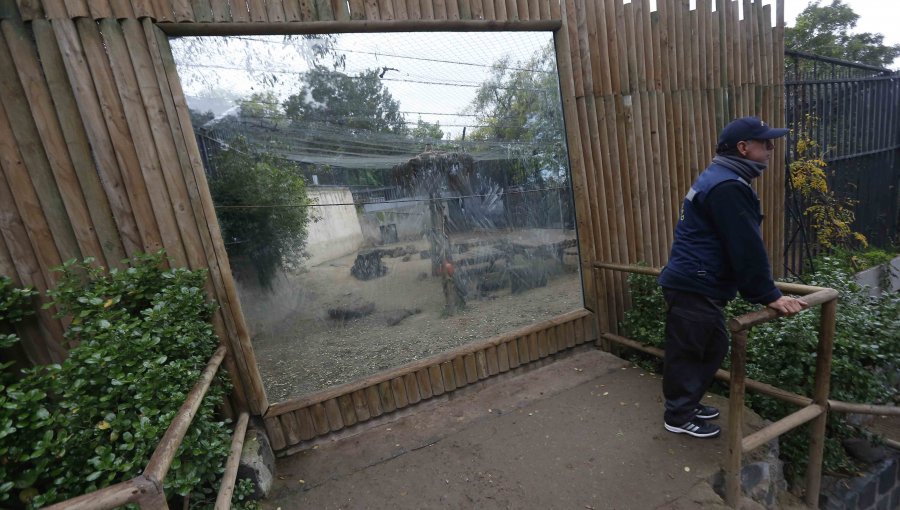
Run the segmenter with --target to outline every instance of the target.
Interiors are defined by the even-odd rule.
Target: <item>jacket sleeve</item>
[[[753,303],[766,305],[778,299],[783,295],[775,286],[759,226],[760,216],[758,200],[749,187],[738,181],[727,181],[710,190],[706,202],[709,214],[719,237],[722,241],[725,254],[733,271],[739,292],[747,300]]]

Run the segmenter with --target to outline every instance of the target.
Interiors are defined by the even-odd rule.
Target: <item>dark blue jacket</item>
[[[698,177],[685,198],[675,233],[675,238],[668,263],[658,280],[662,287],[701,294],[717,299],[731,300],[739,292],[748,301],[759,304],[769,304],[783,295],[774,285],[760,228],[763,217],[759,199],[749,183],[732,170],[719,164],[713,164]]]

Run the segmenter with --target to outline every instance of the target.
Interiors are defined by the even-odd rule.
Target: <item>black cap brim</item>
[[[760,135],[754,137],[754,138],[766,140],[774,139],[782,137],[789,133],[789,129],[785,128],[769,128],[766,132]]]

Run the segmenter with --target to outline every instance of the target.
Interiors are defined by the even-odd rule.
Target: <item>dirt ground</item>
[[[379,247],[385,249],[414,246],[414,253],[404,256],[382,258],[389,271],[385,276],[365,281],[356,279],[350,272],[356,258],[356,253],[319,265],[299,274],[281,276],[270,293],[246,286],[240,286],[241,301],[253,338],[253,345],[269,400],[276,402],[354,380],[462,345],[506,332],[583,307],[580,275],[575,266],[558,264],[551,272],[546,284],[513,295],[509,286],[488,292],[477,292],[471,284],[465,308],[450,317],[445,313],[445,299],[440,277],[431,277],[431,261],[418,254],[429,247],[425,241]],[[369,303],[374,304],[374,311],[368,316],[346,320],[335,320],[329,317],[328,309],[361,306]],[[478,250],[492,250],[489,245],[475,245],[473,249],[457,255],[457,260],[474,257]],[[562,238],[559,234],[539,232],[551,244]],[[396,326],[389,324],[407,314]]]
[[[609,354],[586,346],[539,367],[513,371],[419,406],[405,416],[391,416],[391,420],[360,429],[342,438],[324,438],[308,449],[277,461],[277,480],[269,499],[262,503],[266,510],[303,508],[336,509],[509,508],[651,510],[725,509],[722,500],[708,484],[722,467],[727,449],[724,437],[702,440],[666,432],[662,426],[661,384],[659,378]],[[745,433],[755,430],[763,423],[748,410],[745,414]],[[727,414],[727,400],[709,395],[709,402]],[[798,507],[782,503],[782,510]],[[718,422],[727,423],[726,414]]]

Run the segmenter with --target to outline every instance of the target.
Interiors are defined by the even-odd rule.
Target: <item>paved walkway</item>
[[[660,379],[615,356],[587,347],[537,368],[516,371],[419,406],[407,414],[343,438],[322,441],[313,448],[278,461],[278,480],[270,498],[262,505],[267,509],[310,509],[534,508],[642,510],[661,509],[725,508],[706,482],[722,467],[726,452],[725,437],[701,440],[667,432],[661,427],[662,403]],[[713,395],[708,401],[724,411],[719,423],[727,424],[727,400]],[[750,412],[744,433],[759,427],[759,420]]]

